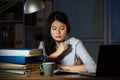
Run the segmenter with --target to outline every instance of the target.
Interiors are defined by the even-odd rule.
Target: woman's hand
[[[72,71],[87,72],[87,68],[83,65],[68,65],[70,66],[57,65],[58,67],[59,68],[63,70]]]
[[[65,51],[68,49],[69,45],[69,44],[63,42],[59,43],[59,44],[56,51],[50,55],[49,54],[49,58],[54,58],[54,59],[58,57],[60,55]]]
[[[69,66],[57,65],[58,67],[59,68],[63,70],[69,70]]]
[[[57,48],[57,52],[59,53],[63,53],[66,49],[67,50],[69,45],[67,43],[61,42]]]

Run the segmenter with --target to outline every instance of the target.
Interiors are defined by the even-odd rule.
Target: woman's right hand
[[[57,51],[62,54],[63,52],[67,50],[69,45],[67,43],[61,42],[57,48]]]
[[[49,54],[49,58],[54,58],[55,59],[65,51],[67,50],[69,45],[67,43],[61,42],[57,48],[57,50],[53,53],[50,55]]]

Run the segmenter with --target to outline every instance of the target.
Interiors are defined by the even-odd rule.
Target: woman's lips
[[[54,36],[57,38],[61,38],[61,36]]]

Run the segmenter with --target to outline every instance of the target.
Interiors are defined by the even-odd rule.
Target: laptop
[[[99,50],[98,57],[97,66],[96,73],[80,73],[80,75],[88,76],[103,77],[109,77],[120,76],[120,45],[100,45]]]

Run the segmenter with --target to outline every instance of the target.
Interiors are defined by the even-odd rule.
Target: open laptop
[[[103,77],[109,77],[120,76],[120,45],[102,45],[99,47],[99,51],[97,65],[96,73],[95,74],[91,73],[80,73],[80,75],[88,76]]]

